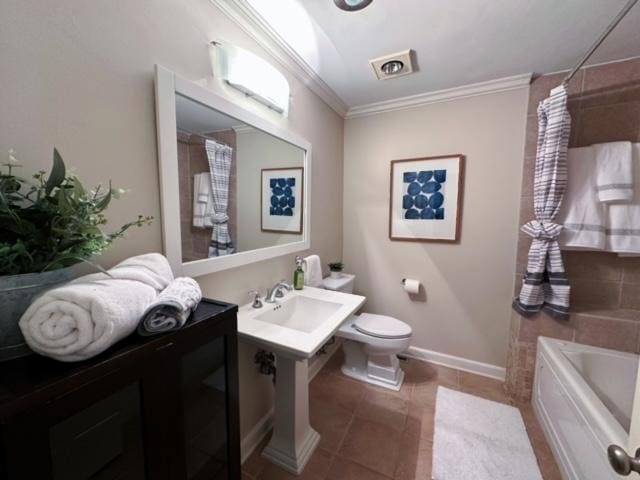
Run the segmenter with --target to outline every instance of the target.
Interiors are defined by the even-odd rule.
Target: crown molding
[[[366,116],[387,112],[415,108],[426,105],[482,95],[507,91],[525,87],[529,85],[533,74],[529,73],[483,82],[430,92],[362,105],[350,108],[345,116],[346,119],[356,118]]]
[[[291,46],[244,0],[209,0],[272,56],[277,61],[315,93],[337,113],[344,118],[349,108],[342,99],[335,93]]]

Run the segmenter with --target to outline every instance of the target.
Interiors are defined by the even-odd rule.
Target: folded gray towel
[[[194,279],[187,277],[179,277],[174,280],[163,290],[160,293],[154,302],[150,304],[144,313],[138,326],[137,330],[140,335],[147,336],[157,334],[182,328],[193,311],[197,306],[202,298],[201,290],[198,284]]]

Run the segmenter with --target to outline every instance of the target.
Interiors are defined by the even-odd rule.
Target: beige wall
[[[140,213],[154,215],[157,219],[152,226],[134,231],[114,246],[99,262],[107,266],[130,255],[161,250],[160,217],[153,82],[154,64],[159,63],[188,78],[197,79],[210,75],[208,44],[212,39],[224,39],[269,59],[265,53],[207,0],[93,0],[51,0],[0,1],[0,156],[11,147],[17,150],[25,166],[25,175],[50,166],[53,147],[57,146],[69,166],[73,166],[86,185],[112,178],[114,185],[133,189],[124,199],[114,202],[108,213],[111,229]],[[288,120],[280,120],[277,115],[235,93],[224,91],[252,110],[292,128],[313,144],[312,201],[312,250],[327,258],[341,256],[342,169],[343,121],[300,82],[288,75],[295,103]],[[247,302],[247,290],[257,288],[263,290],[279,279],[291,277],[294,268],[293,255],[200,278],[205,295],[233,302]],[[271,406],[272,387],[269,378],[256,374],[252,364],[253,348],[242,344],[240,355],[241,387],[241,416],[243,435]]]
[[[237,134],[237,160],[238,182],[237,186],[238,204],[238,232],[237,239],[238,251],[244,251],[302,241],[302,235],[296,234],[265,232],[261,231],[261,168],[304,167],[305,152],[300,148],[276,138],[259,130],[241,131]],[[298,193],[296,200],[300,202],[301,198]]]
[[[435,104],[419,108],[347,120],[345,124],[343,243],[343,256],[347,271],[357,274],[355,290],[367,296],[366,311],[394,316],[410,324],[414,331],[413,346],[500,366],[505,366],[516,254],[517,226],[528,88]],[[457,153],[466,155],[466,171],[460,244],[392,242],[388,239],[389,173],[391,160]],[[426,301],[412,301],[402,289],[400,282],[403,277],[420,278],[426,288]]]

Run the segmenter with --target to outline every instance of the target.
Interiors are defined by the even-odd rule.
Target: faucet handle
[[[276,289],[275,296],[278,298],[283,298],[284,294],[282,290],[283,288],[287,291],[291,291],[293,289],[292,285],[288,284],[285,280],[286,279],[282,279],[274,288]]]
[[[252,307],[256,309],[264,307],[263,306],[263,304],[259,291],[255,290],[252,290],[247,293],[254,298],[253,299]]]

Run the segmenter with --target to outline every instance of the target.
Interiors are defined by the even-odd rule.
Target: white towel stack
[[[569,149],[567,160],[568,176],[569,180],[565,194],[558,216],[558,222],[564,226],[558,240],[562,249],[585,249],[600,250],[604,249],[606,242],[606,205],[599,201],[593,172],[597,170],[594,149],[590,147]]]
[[[593,145],[594,154],[596,163],[596,186],[599,200],[604,203],[625,202],[631,201],[633,194],[632,144],[629,142],[611,142],[609,143],[599,144]]]
[[[627,203],[617,203],[608,206],[608,214],[606,251],[619,253],[621,256],[636,255],[640,254],[640,142],[633,145],[632,151],[634,178],[634,185],[636,185],[631,201]]]
[[[632,144],[628,142],[613,142],[568,150],[568,185],[557,220],[564,227],[559,240],[562,249],[582,249],[606,251],[627,255],[640,254],[640,144]]]
[[[134,332],[142,315],[150,304],[154,302],[159,292],[166,288],[173,279],[173,274],[166,258],[159,254],[153,253],[130,258],[120,263],[106,273],[100,273],[83,276],[63,286],[47,291],[33,302],[20,319],[19,324],[26,341],[32,350],[42,355],[66,362],[86,360],[102,352],[110,346]]]

